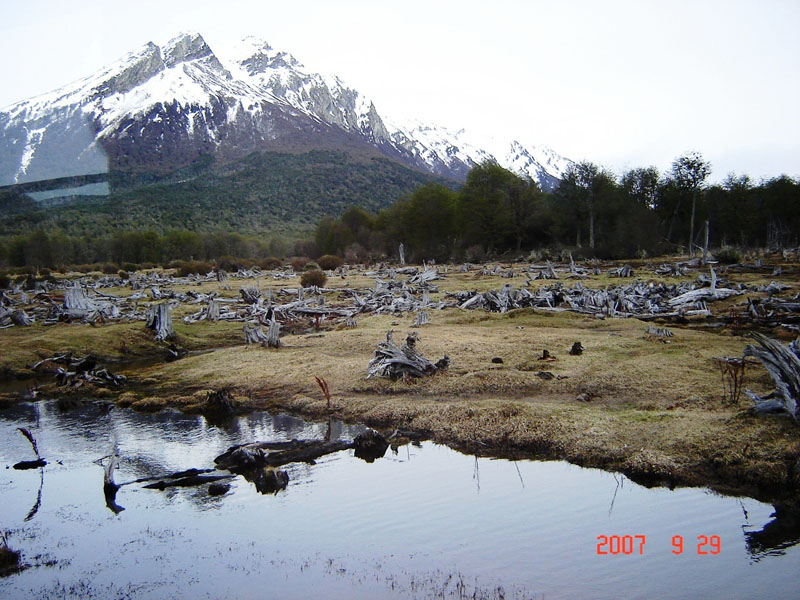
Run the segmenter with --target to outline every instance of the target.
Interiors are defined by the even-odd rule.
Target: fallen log
[[[209,483],[233,479],[234,475],[207,475],[196,473],[191,473],[181,476],[173,475],[142,487],[145,489],[155,489],[163,491],[168,488],[177,487],[193,487]]]
[[[618,268],[613,268],[608,271],[609,275],[613,277],[629,278],[634,276],[634,271],[631,266],[626,264],[621,266]]]
[[[294,462],[312,462],[321,456],[354,447],[352,442],[340,441],[329,442],[312,440],[294,440],[286,442],[257,442],[235,446],[213,459],[218,468],[227,470],[235,473],[245,473],[257,468],[282,466]]]

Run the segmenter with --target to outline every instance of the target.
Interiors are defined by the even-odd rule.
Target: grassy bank
[[[449,311],[432,314],[432,324],[421,328],[419,347],[433,361],[448,353],[452,361],[449,372],[412,383],[365,378],[366,366],[378,341],[392,328],[398,341],[410,330],[411,317],[378,316],[361,319],[356,330],[336,330],[284,338],[285,346],[278,350],[242,346],[226,348],[173,363],[153,365],[140,374],[151,384],[146,391],[123,393],[122,400],[138,409],[154,409],[167,404],[197,411],[211,389],[231,388],[242,407],[288,410],[314,418],[332,417],[388,429],[403,428],[424,432],[438,441],[480,454],[529,455],[564,458],[578,464],[621,471],[638,481],[671,485],[709,485],[720,490],[762,496],[793,494],[800,482],[795,466],[800,455],[800,436],[795,423],[783,418],[754,418],[747,413],[749,401],[726,402],[715,356],[740,356],[747,341],[741,337],[681,329],[666,343],[645,335],[645,325],[637,320],[602,320],[565,313],[538,313],[525,308],[505,315]],[[761,392],[770,388],[769,378],[759,366],[747,371],[745,385]],[[323,377],[330,386],[333,405],[329,408],[313,376]],[[571,356],[567,351],[576,340],[586,349],[581,356]],[[556,360],[538,361],[546,348]]]

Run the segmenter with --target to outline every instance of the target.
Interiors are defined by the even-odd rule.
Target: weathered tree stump
[[[156,340],[162,341],[171,340],[176,338],[171,315],[172,307],[168,302],[163,302],[158,304],[152,304],[149,308],[147,316],[146,327],[156,332]]]
[[[430,324],[430,319],[429,315],[427,311],[419,311],[416,315],[414,322],[411,327],[420,327],[424,325]]]
[[[580,341],[576,341],[572,346],[569,352],[569,354],[575,356],[580,355],[583,353],[584,349]]]
[[[406,339],[406,344],[400,349],[393,343],[392,330],[388,330],[385,342],[379,343],[368,366],[367,379],[376,376],[388,378],[392,380],[408,377],[418,378],[434,374],[447,369],[449,365],[449,357],[446,355],[434,364],[422,356],[416,348],[416,343],[419,339],[416,333],[409,334]]]
[[[355,456],[370,463],[375,461],[376,459],[384,456],[389,446],[389,442],[380,434],[372,429],[369,429],[355,436],[353,444]]]

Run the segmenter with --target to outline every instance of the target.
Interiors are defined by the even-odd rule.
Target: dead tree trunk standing
[[[280,329],[280,323],[273,318],[270,322],[267,334],[266,346],[273,348],[280,348],[282,344],[279,337]]]
[[[220,311],[220,307],[218,302],[214,299],[210,299],[208,303],[207,314],[207,320],[214,322],[219,320]]]
[[[399,255],[400,263],[401,265],[405,265],[404,247],[403,243],[400,243],[398,251],[399,251]]]
[[[147,317],[146,327],[156,332],[156,340],[163,341],[176,339],[176,334],[173,327],[171,312],[173,307],[167,302],[163,302],[159,304],[152,304],[149,309]]]
[[[709,222],[707,219],[705,222],[705,237],[703,251],[702,263],[704,266],[707,262],[709,242]]]

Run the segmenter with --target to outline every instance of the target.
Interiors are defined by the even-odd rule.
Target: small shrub
[[[139,270],[140,266],[134,263],[128,262],[124,262],[121,266],[122,270],[124,270],[130,272],[134,272],[138,270]]]
[[[323,255],[317,260],[318,266],[323,270],[336,270],[344,264],[344,259],[338,256],[334,255]]]
[[[39,269],[38,274],[41,277],[45,277],[51,275],[52,273],[51,269],[47,268],[43,268]]]
[[[297,272],[302,271],[306,264],[310,262],[310,258],[306,256],[298,256],[291,259],[290,263],[294,271]]]
[[[128,272],[124,270],[120,270],[117,274],[119,278],[123,279],[124,280],[128,280],[130,277]]]
[[[104,263],[101,269],[103,274],[109,275],[118,273],[119,267],[113,263]]]
[[[277,269],[283,266],[282,260],[274,256],[270,256],[259,260],[257,265],[263,269]]]
[[[208,263],[200,261],[183,261],[179,266],[177,274],[180,277],[187,277],[194,274],[205,275],[213,270],[213,266]]]
[[[723,247],[714,253],[714,257],[721,263],[726,264],[735,264],[741,262],[741,255],[737,248],[729,247]]]
[[[315,262],[313,261],[309,261],[303,268],[304,271],[319,270],[321,270],[320,269],[319,265]]]
[[[317,269],[315,270],[310,270],[303,273],[300,280],[301,285],[305,288],[306,287],[314,286],[323,288],[327,280],[327,275],[322,271]]]

